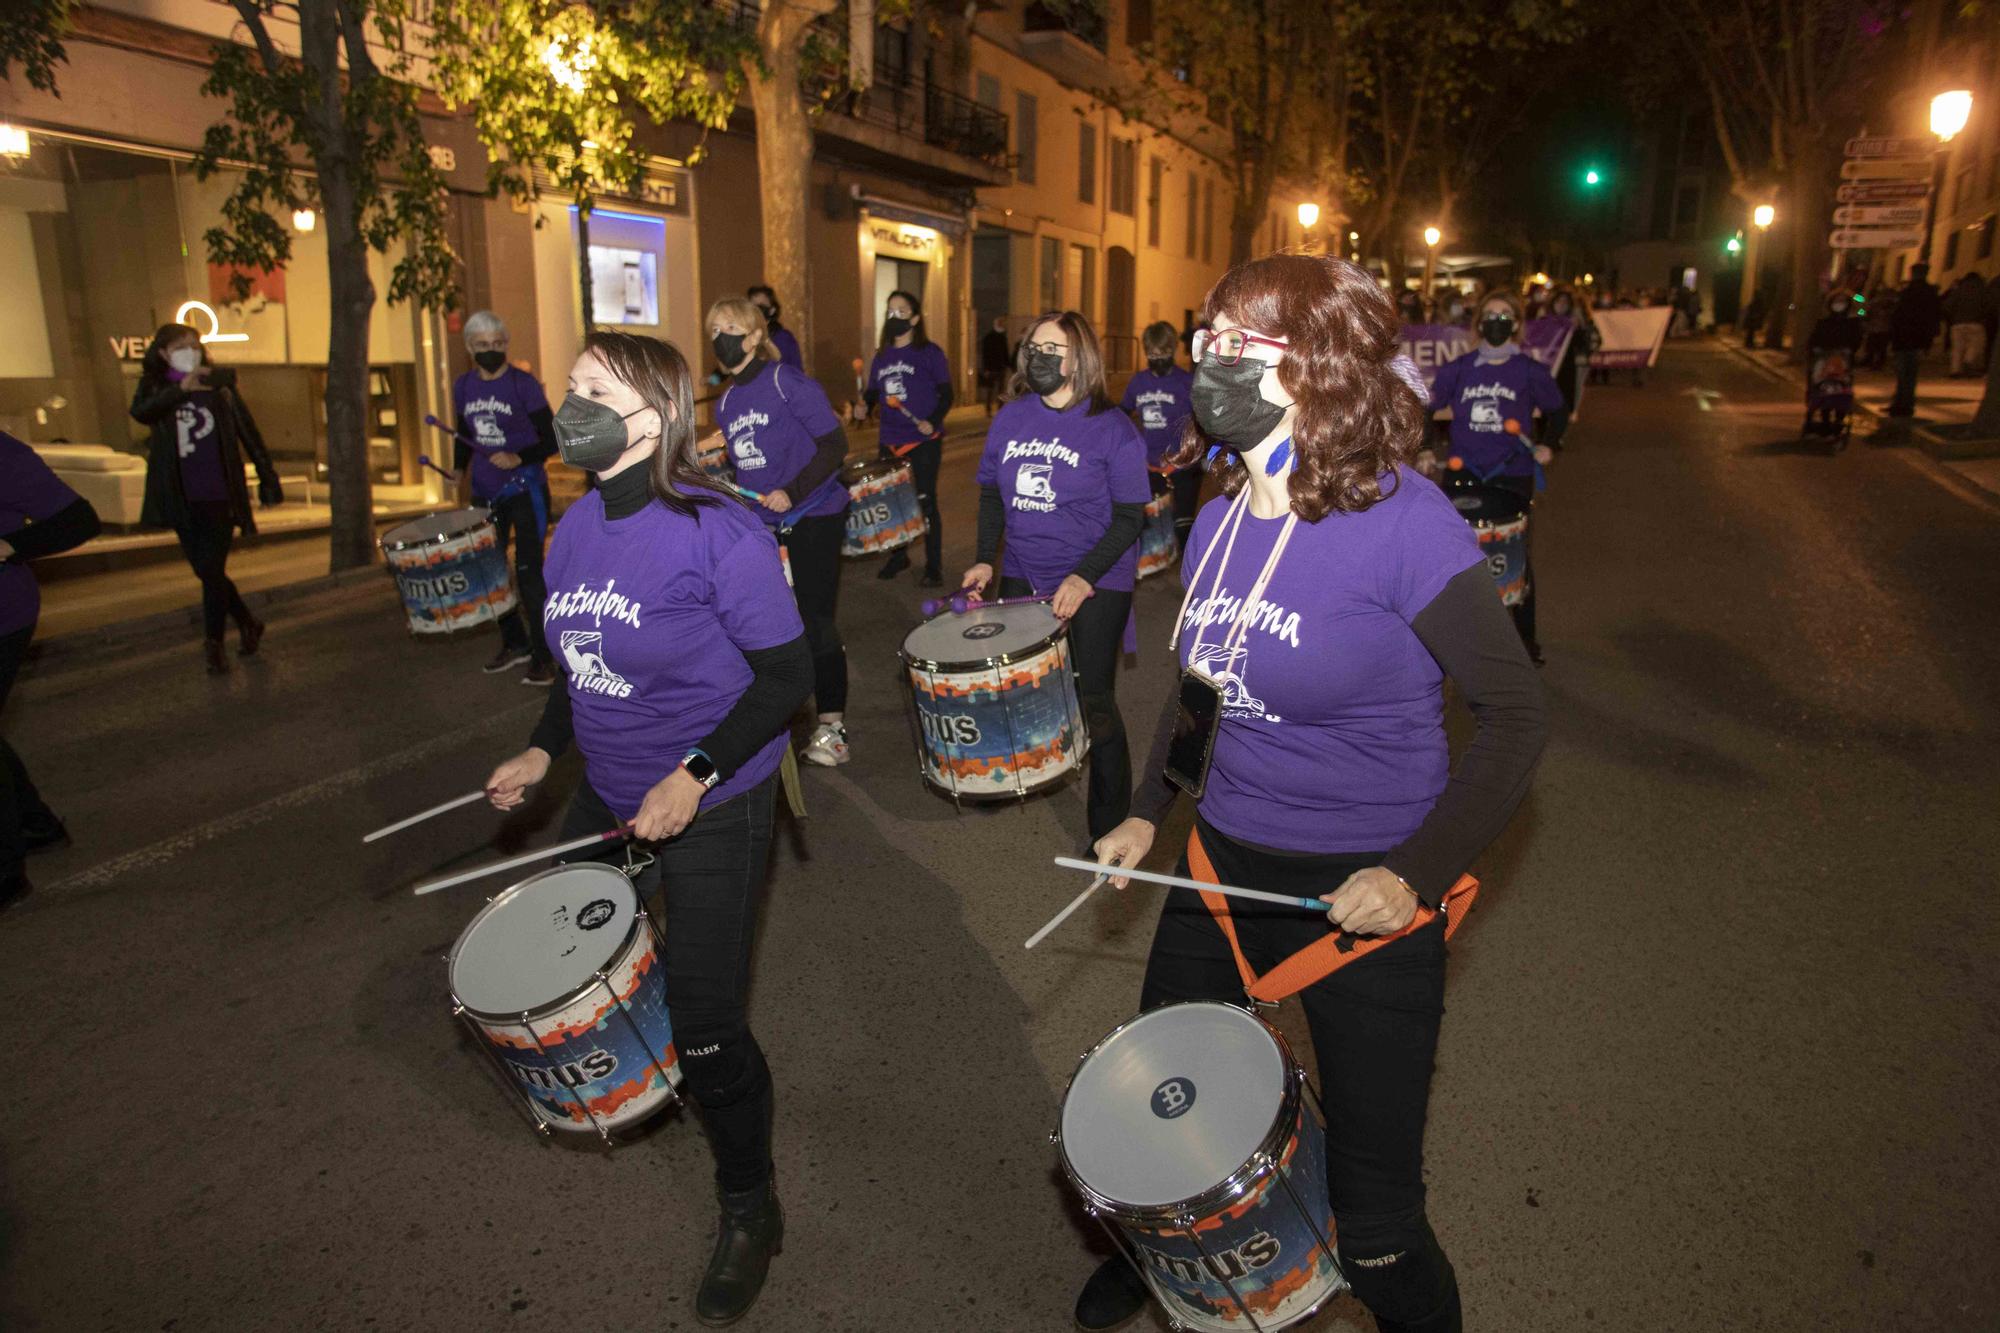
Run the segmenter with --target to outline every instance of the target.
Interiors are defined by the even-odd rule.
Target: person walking
[[[1987,283],[1975,270],[1962,276],[1941,303],[1948,326],[1949,375],[1954,378],[1982,377],[1985,373],[1987,343],[1985,321],[1988,303]]]
[[[458,475],[461,504],[468,500],[490,510],[500,551],[512,550],[517,609],[500,621],[501,645],[482,669],[491,675],[527,664],[520,684],[549,688],[557,678],[553,659],[540,631],[546,595],[543,567],[550,497],[544,462],[556,452],[551,410],[542,386],[532,374],[508,362],[509,332],[500,315],[483,309],[467,318],[462,335],[474,366],[456,379],[452,389],[455,418],[454,472]]]
[[[77,547],[98,534],[102,525],[93,507],[67,486],[27,444],[0,430],[0,715],[33,638],[40,607],[39,590],[29,562]],[[68,844],[67,827],[42,798],[17,750],[0,734],[0,911],[32,892],[24,863],[28,854]]]
[[[1886,415],[1892,418],[1905,419],[1913,417],[1921,358],[1936,341],[1943,315],[1938,290],[1928,281],[1929,263],[1919,262],[1911,266],[1909,279],[1900,292],[1890,322],[1890,344],[1896,387]]]
[[[942,349],[928,339],[921,302],[913,293],[897,289],[887,298],[879,348],[866,374],[864,400],[867,409],[879,411],[879,445],[882,457],[909,461],[920,507],[928,526],[921,584],[927,588],[941,587],[942,527],[936,495],[942,453],[943,423],[953,401],[950,365]],[[891,554],[876,576],[884,581],[896,578],[911,566],[907,548],[899,548]]]
[[[1195,518],[1204,472],[1200,466],[1175,467],[1169,457],[1178,450],[1190,409],[1191,372],[1176,365],[1176,335],[1172,325],[1160,320],[1145,328],[1140,340],[1148,365],[1130,378],[1119,405],[1135,422],[1145,445],[1147,467],[1155,496],[1171,490],[1178,549],[1183,549]]]
[[[1895,305],[1895,294],[1878,281],[1871,284],[1866,294],[1862,324],[1864,339],[1858,365],[1862,368],[1879,369],[1887,363],[1891,320]]]
[[[985,410],[989,420],[993,417],[998,399],[1003,391],[1011,363],[1009,342],[1005,330],[1005,318],[997,315],[980,342],[980,382]]]
[[[204,663],[210,674],[227,674],[223,638],[231,619],[238,627],[240,656],[255,655],[266,627],[249,609],[225,569],[236,532],[252,536],[256,530],[244,471],[246,455],[258,475],[258,502],[266,508],[283,503],[282,487],[263,439],[229,369],[211,365],[196,329],[174,322],[159,327],[144,355],[129,415],[150,429],[141,523],[171,529],[202,589]]]
[[[795,335],[780,322],[781,307],[773,288],[768,285],[758,284],[747,288],[746,296],[757,307],[765,321],[765,334],[780,363],[804,375],[805,371],[801,348]]]

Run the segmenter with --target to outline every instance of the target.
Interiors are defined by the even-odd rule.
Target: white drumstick
[[[529,864],[587,846],[624,838],[630,833],[630,825],[622,825],[609,831],[589,835],[548,848],[542,849],[420,885],[413,890],[414,895],[424,895],[452,886]]]
[[[1176,876],[1130,869],[1067,857],[1055,857],[1054,862],[1061,867],[1109,874],[1114,873],[1138,880],[1201,891],[1210,891],[1222,894],[1325,912],[1328,906],[1324,901],[1200,881]]]
[[[1108,880],[1108,872],[1097,874],[1090,885],[1025,942],[1024,948],[1031,949],[1056,929]]]
[[[447,811],[484,799],[488,794],[483,788],[448,801],[369,833],[361,840],[365,843],[370,843]]]

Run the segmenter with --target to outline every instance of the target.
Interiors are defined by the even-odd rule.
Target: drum
[[[712,478],[733,485],[734,477],[727,450],[726,439],[722,432],[716,431],[700,440],[697,445],[698,463],[702,470]]]
[[[1527,534],[1530,504],[1515,493],[1498,487],[1471,482],[1447,484],[1446,495],[1474,530],[1503,604],[1511,606],[1523,602],[1528,591],[1527,564]]]
[[[447,633],[499,619],[514,610],[517,600],[507,561],[488,511],[479,507],[434,513],[393,527],[381,537],[381,547],[403,600],[410,628],[415,633]]]
[[[880,460],[851,463],[843,467],[840,475],[850,494],[842,551],[844,556],[863,556],[891,551],[912,543],[929,531],[917,497],[910,465]]]
[[[631,1126],[677,1098],[680,1073],[665,1001],[664,944],[627,877],[607,865],[581,863],[554,867],[516,884],[489,901],[461,933],[447,960],[453,1009],[492,1058],[505,1083],[520,1093],[538,1130],[597,1133],[608,1141],[612,1131]]]
[[[1305,1077],[1279,1034],[1250,1012],[1230,1004],[1196,1001],[1158,1007],[1115,1029],[1083,1057],[1065,1093],[1055,1136],[1062,1168],[1090,1211],[1122,1244],[1175,1326],[1226,1333],[1276,1330],[1304,1321],[1346,1285],[1339,1269],[1326,1179],[1324,1126],[1304,1105]]]
[[[1066,627],[1043,602],[970,608],[967,612],[944,612],[911,631],[901,648],[916,718],[921,775],[930,786],[958,800],[1022,799],[1080,769],[1089,747],[1071,665]]]
[[[1176,555],[1176,537],[1171,492],[1164,492],[1153,497],[1146,506],[1144,524],[1140,537],[1136,576],[1143,578],[1172,568]]]

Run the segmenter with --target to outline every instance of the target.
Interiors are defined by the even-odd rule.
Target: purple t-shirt
[[[1431,409],[1451,409],[1450,437],[1452,450],[1473,474],[1483,477],[1500,475],[1531,476],[1534,472],[1532,453],[1534,411],[1553,412],[1564,407],[1563,395],[1547,369],[1522,351],[1497,362],[1480,361],[1476,350],[1448,362],[1438,370],[1431,392]]]
[[[44,521],[77,501],[78,497],[27,444],[4,432],[0,432],[0,538],[5,538],[31,522]],[[33,626],[38,618],[39,594],[36,579],[25,561],[11,561],[0,565],[0,636]]]
[[[787,644],[804,633],[794,598],[784,578],[775,539],[741,503],[704,505],[697,521],[653,501],[638,513],[615,521],[605,518],[601,493],[592,490],[566,510],[547,555],[544,636],[568,676],[575,734],[590,786],[621,819],[634,818],[647,791],[670,773],[729,712],[752,680],[744,653]],[[700,802],[705,809],[746,790],[776,771],[788,739],[781,732]]]
[[[1103,537],[1109,526],[1114,503],[1146,503],[1150,498],[1143,444],[1131,419],[1115,409],[1090,414],[1086,403],[1058,412],[1045,405],[1039,396],[1028,394],[1003,406],[991,425],[977,473],[977,484],[999,488],[1006,511],[1003,575],[1027,580],[1039,595],[1051,594]],[[1130,591],[1134,585],[1138,543],[1134,542],[1096,585],[1108,591]]]
[[[174,430],[184,498],[190,502],[225,502],[229,498],[217,425],[218,395],[211,390],[199,390],[188,395],[174,411]]]
[[[746,383],[731,383],[718,404],[713,417],[723,430],[738,484],[763,494],[786,487],[816,454],[815,440],[841,427],[823,389],[815,381],[780,363],[763,362],[755,378]],[[757,513],[769,527],[787,526],[802,517],[843,513],[850,499],[836,469],[808,497],[802,497],[784,515],[759,506]]]
[[[801,350],[796,336],[788,329],[780,325],[768,325],[767,332],[773,349],[779,353],[779,362],[803,374],[803,363]]]
[[[536,445],[540,439],[530,416],[549,407],[542,385],[533,376],[509,364],[500,376],[488,382],[475,371],[466,371],[453,384],[453,400],[461,438],[471,450],[471,482],[474,498],[483,501],[491,500],[510,482],[536,484],[541,472],[540,462],[508,470],[497,467],[490,459],[499,452],[518,452]]]
[[[1394,494],[1361,513],[1331,513],[1316,524],[1298,523],[1234,660],[1225,649],[1234,617],[1256,580],[1286,520],[1245,516],[1224,570],[1222,546],[1204,570],[1201,559],[1221,532],[1230,501],[1220,496],[1202,507],[1181,566],[1194,589],[1178,642],[1181,664],[1196,667],[1223,686],[1223,715],[1199,812],[1221,833],[1259,845],[1302,852],[1386,851],[1404,840],[1425,818],[1446,784],[1449,754],[1442,719],[1442,672],[1410,624],[1451,578],[1482,561],[1473,532],[1438,488],[1410,469],[1397,469]]]
[[[877,393],[881,444],[892,447],[920,442],[925,438],[910,416],[927,421],[936,409],[940,389],[950,383],[950,368],[944,352],[935,342],[899,347],[891,346],[879,349],[868,372],[867,386]],[[898,398],[907,412],[888,403],[890,397]]]
[[[1190,414],[1191,372],[1176,365],[1163,376],[1155,375],[1149,367],[1133,374],[1120,403],[1121,410],[1135,416],[1145,446],[1147,466],[1157,469],[1162,467],[1164,457],[1178,448],[1184,423]]]

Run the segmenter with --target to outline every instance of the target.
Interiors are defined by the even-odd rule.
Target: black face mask
[[[1263,398],[1259,387],[1268,363],[1246,356],[1233,366],[1225,366],[1212,357],[1202,359],[1195,367],[1190,397],[1193,418],[1202,431],[1210,437],[1244,451],[1256,447],[1282,422],[1286,409]]]
[[[568,394],[552,420],[562,462],[590,472],[600,472],[616,463],[632,443],[626,423],[630,416],[647,409],[642,407],[622,416],[608,405],[585,398],[573,392]]]
[[[1508,342],[1515,330],[1515,321],[1510,315],[1495,314],[1482,317],[1478,326],[1481,337],[1490,345],[1498,347]]]
[[[882,328],[885,338],[892,340],[896,339],[911,331],[914,323],[910,320],[895,316],[889,316],[884,322]]]
[[[498,372],[506,363],[506,352],[502,350],[484,350],[473,353],[472,358],[476,366],[489,373]]]
[[[725,333],[718,333],[712,336],[712,346],[719,362],[725,370],[734,370],[744,359],[744,349],[745,335]]]
[[[1150,370],[1154,375],[1163,377],[1171,371],[1174,365],[1173,357],[1165,358],[1149,358],[1147,363]]]
[[[1062,363],[1064,358],[1059,354],[1031,352],[1028,356],[1024,372],[1024,377],[1029,388],[1040,396],[1053,395],[1067,382]]]

